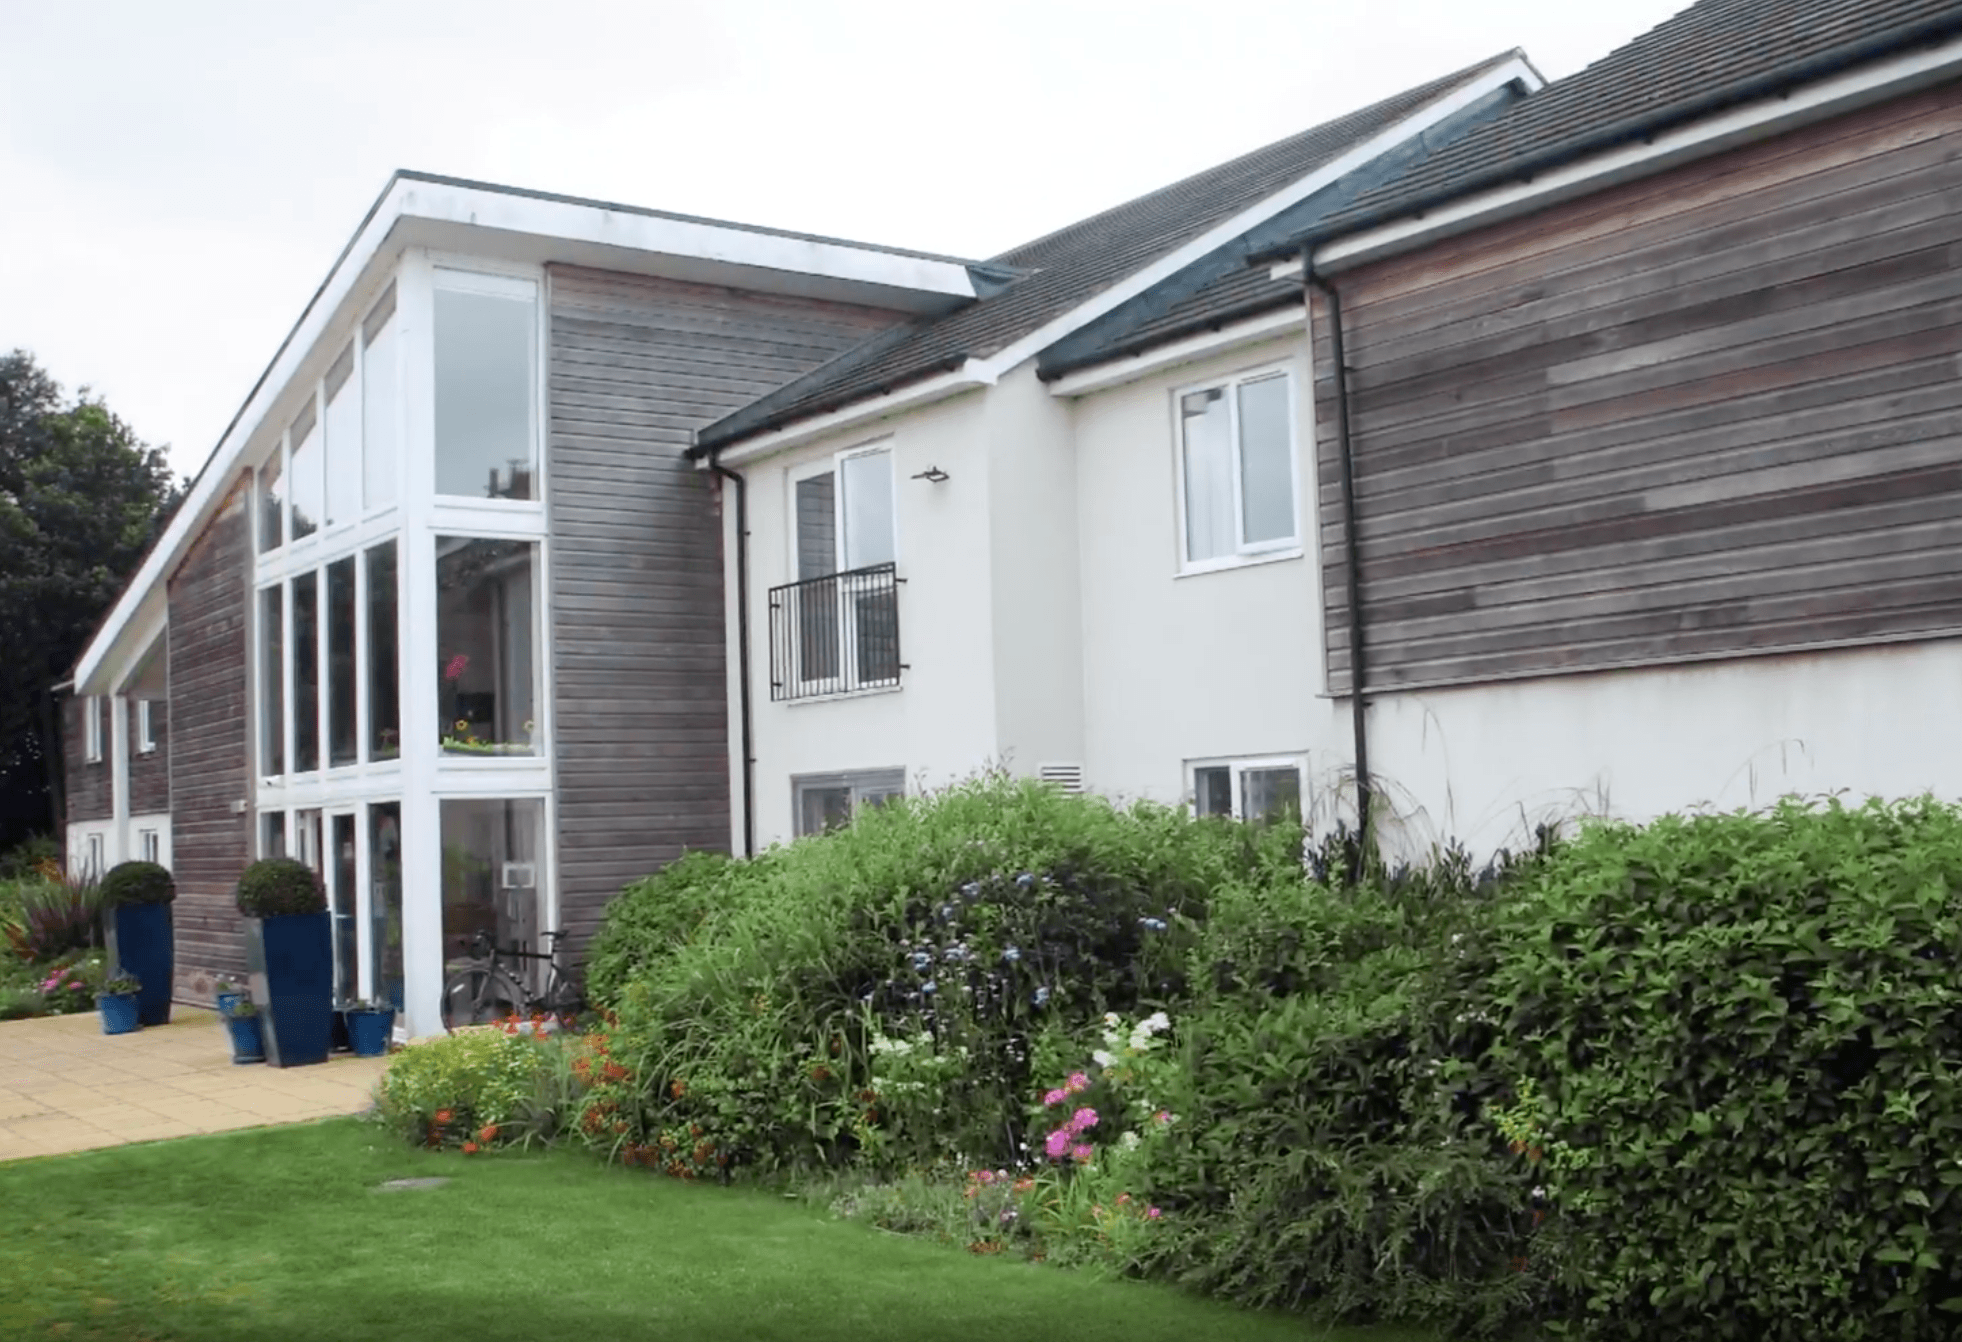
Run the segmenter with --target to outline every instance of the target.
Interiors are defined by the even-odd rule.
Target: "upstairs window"
[[[360,390],[354,379],[355,349],[351,342],[330,367],[325,382],[326,409],[324,414],[325,462],[324,525],[330,528],[352,523],[359,516],[363,483]]]
[[[526,500],[536,498],[535,384],[537,373],[537,287],[529,281],[443,270],[438,276],[434,300],[435,479],[439,496]]]
[[[898,685],[903,666],[900,660],[893,462],[889,447],[851,451],[798,474],[791,482],[796,580],[770,592],[773,699],[790,699]]]
[[[534,617],[535,545],[527,542],[439,537],[436,548],[438,683],[441,747],[450,756],[527,755],[533,753],[536,729],[533,673],[537,635]]]
[[[289,432],[291,540],[297,541],[313,534],[318,530],[325,512],[325,485],[321,436],[314,398],[310,397]]]
[[[136,701],[136,723],[137,751],[141,754],[155,753],[157,747],[154,735],[153,710],[152,700],[140,699]]]
[[[1178,395],[1185,564],[1191,568],[1215,567],[1272,552],[1297,549],[1291,377],[1284,371],[1250,375]]]
[[[396,296],[392,282],[364,321],[361,340],[362,428],[364,444],[362,490],[365,507],[371,511],[395,505],[397,495],[397,442],[399,435],[399,373],[397,362],[394,316]]]
[[[90,763],[100,762],[103,757],[103,741],[101,703],[99,696],[87,696],[82,701],[84,741],[84,760]]]

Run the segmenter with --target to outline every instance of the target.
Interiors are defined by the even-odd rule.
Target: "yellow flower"
[[[455,722],[454,727],[456,731],[463,732],[467,730],[468,726],[468,720],[460,719]]]

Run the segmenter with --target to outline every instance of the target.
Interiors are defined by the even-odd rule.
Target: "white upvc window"
[[[105,870],[105,836],[99,832],[90,832],[86,837],[85,864],[84,875],[88,878],[99,878]]]
[[[99,763],[103,760],[102,698],[94,695],[83,698],[84,749],[84,760],[90,763]]]
[[[1189,794],[1194,814],[1229,816],[1243,821],[1276,818],[1289,811],[1299,815],[1305,811],[1305,760],[1300,754],[1196,761],[1189,765]]]
[[[1301,552],[1296,508],[1297,488],[1295,413],[1292,373],[1285,369],[1267,369],[1176,392],[1174,398],[1178,440],[1181,555],[1185,571],[1200,571]]]
[[[139,831],[140,853],[142,862],[159,863],[161,859],[161,847],[159,831],[147,828]]]
[[[860,446],[793,470],[788,478],[791,582],[771,592],[773,699],[793,699],[899,686],[901,672],[896,565],[897,541],[893,453],[888,442]]]
[[[152,701],[140,698],[136,703],[136,720],[137,750],[139,754],[155,753],[156,747],[152,715]]]
[[[882,804],[905,793],[904,769],[894,768],[798,776],[792,778],[794,819],[798,838],[846,826],[860,809]]]

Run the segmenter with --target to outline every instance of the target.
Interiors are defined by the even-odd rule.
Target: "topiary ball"
[[[318,875],[304,863],[290,858],[269,858],[252,863],[242,873],[237,886],[237,905],[241,913],[253,917],[267,917],[314,914],[326,910],[326,899]]]
[[[102,877],[99,887],[99,896],[104,906],[162,904],[172,903],[177,895],[174,880],[167,869],[156,863],[145,861],[126,861],[112,868]]]

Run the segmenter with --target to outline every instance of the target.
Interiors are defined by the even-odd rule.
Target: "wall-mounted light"
[[[926,470],[909,477],[916,480],[923,479],[931,483],[941,483],[951,478],[949,474],[936,466],[931,466]]]

